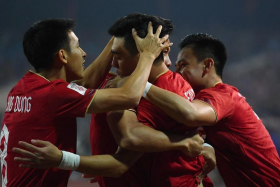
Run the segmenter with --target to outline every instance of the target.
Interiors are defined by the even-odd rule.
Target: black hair
[[[134,28],[137,32],[138,36],[142,38],[146,38],[147,32],[148,24],[151,20],[153,28],[153,33],[155,33],[159,25],[162,25],[162,30],[160,36],[161,37],[165,36],[166,34],[170,35],[173,29],[172,21],[167,19],[166,19],[156,16],[149,15],[137,13],[133,13],[119,19],[109,28],[108,33],[113,36],[118,37],[124,38],[125,41],[124,46],[129,52],[131,56],[137,55],[138,51],[135,42],[132,35],[132,28]],[[163,60],[163,53],[161,53],[157,59],[154,61]]]
[[[200,33],[196,34],[189,35],[183,39],[179,45],[179,47],[181,50],[185,47],[191,47],[194,54],[199,62],[205,59],[206,58],[212,58],[214,61],[214,65],[217,75],[219,75],[222,79],[222,75],[223,69],[227,59],[227,52],[225,47],[223,43],[219,40],[208,34]]]
[[[70,40],[68,34],[68,32],[72,30],[75,26],[74,20],[70,19],[64,19],[46,19],[35,23],[25,32],[23,40],[23,47],[24,53],[31,65],[35,68],[36,72],[40,72],[40,70],[45,69],[50,69],[53,64],[54,56],[60,49],[64,49],[68,52],[70,52],[70,44],[69,46]]]

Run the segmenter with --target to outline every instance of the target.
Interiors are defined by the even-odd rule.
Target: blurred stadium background
[[[181,0],[173,1],[169,0],[139,1],[132,0],[106,1],[75,0],[61,1],[50,0],[46,1],[37,1],[33,0],[18,1],[12,0],[8,1],[0,0],[0,101],[0,119],[2,123],[6,102],[6,96],[15,83],[31,68],[23,53],[22,46],[23,33],[36,21],[46,18],[57,18],[62,17],[75,19],[78,25],[74,31],[81,40],[80,45],[87,52],[86,67],[96,58],[110,38],[106,30],[112,25],[115,20],[129,13],[137,12],[161,16],[172,20],[176,28],[170,38],[174,45],[171,52],[171,60],[175,63],[178,52],[178,44],[183,37],[192,33],[208,33],[222,40],[228,49],[228,62],[225,68],[223,78],[225,82],[238,88],[262,120],[269,131],[279,153],[280,151],[280,99],[279,95],[280,87],[279,79],[280,65],[280,1],[274,0],[253,0],[217,1],[201,0],[197,1]],[[84,155],[90,155],[89,136],[89,130],[90,114],[86,118],[78,118],[78,153]],[[73,172],[68,186],[88,186],[97,187],[97,184],[89,184],[86,179],[81,179],[81,174]],[[209,175],[216,187],[223,187],[224,183],[216,170]],[[174,66],[170,68],[174,70]]]

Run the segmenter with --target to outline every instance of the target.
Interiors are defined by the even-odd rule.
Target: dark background
[[[208,33],[218,38],[224,42],[228,50],[228,60],[223,77],[225,82],[238,88],[263,121],[271,136],[279,152],[280,148],[280,130],[279,126],[280,104],[279,90],[280,52],[280,1],[274,0],[257,0],[215,1],[203,0],[199,1],[181,0],[159,0],[149,1],[145,0],[139,1],[131,0],[107,1],[73,0],[63,1],[55,0],[43,1],[39,0],[35,1],[27,0],[23,1],[9,0],[0,0],[0,101],[0,118],[2,122],[6,103],[6,98],[9,91],[15,84],[31,67],[24,56],[22,48],[22,40],[24,32],[36,21],[47,18],[74,18],[78,24],[74,31],[81,41],[80,45],[87,52],[86,65],[87,67],[98,55],[111,37],[107,33],[107,29],[119,18],[129,13],[137,12],[155,15],[171,19],[176,27],[170,38],[174,44],[170,56],[174,65],[179,51],[177,45],[184,36],[193,33]],[[78,154],[90,155],[89,138],[89,126],[90,116],[78,120]],[[80,174],[74,172],[68,186],[88,186],[86,180],[81,178]],[[224,186],[223,182],[216,170],[209,175],[217,187]]]

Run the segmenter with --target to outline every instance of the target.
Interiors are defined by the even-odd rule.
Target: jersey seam
[[[52,82],[43,76],[37,73],[32,71],[33,70],[29,70],[29,71],[38,76],[48,81],[48,82]]]
[[[93,96],[86,109],[84,117],[85,117],[88,111],[88,110],[94,99],[98,90],[96,90]]]
[[[208,105],[209,106],[214,110],[216,118],[214,124],[212,125],[215,125],[217,123],[218,117],[217,113],[214,107],[208,103],[203,101],[199,99],[194,99],[196,100],[203,103]]]
[[[159,77],[163,75],[169,71],[171,71],[169,69],[161,73],[155,78],[154,83],[156,82]]]

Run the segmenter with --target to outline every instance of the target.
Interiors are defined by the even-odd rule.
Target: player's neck
[[[159,76],[164,73],[168,71],[169,70],[167,66],[166,67],[165,63],[161,63],[159,64],[153,65],[152,67],[148,81],[151,83],[155,83],[154,82],[158,77]]]
[[[207,79],[205,86],[205,88],[210,88],[215,86],[219,83],[222,83],[222,79],[217,75],[209,75],[209,77]]]
[[[62,79],[66,81],[66,72],[65,74],[64,69],[59,69],[61,70],[56,69],[53,69],[49,70],[44,70],[39,73],[37,74],[39,74],[47,79],[51,81],[59,79]]]

